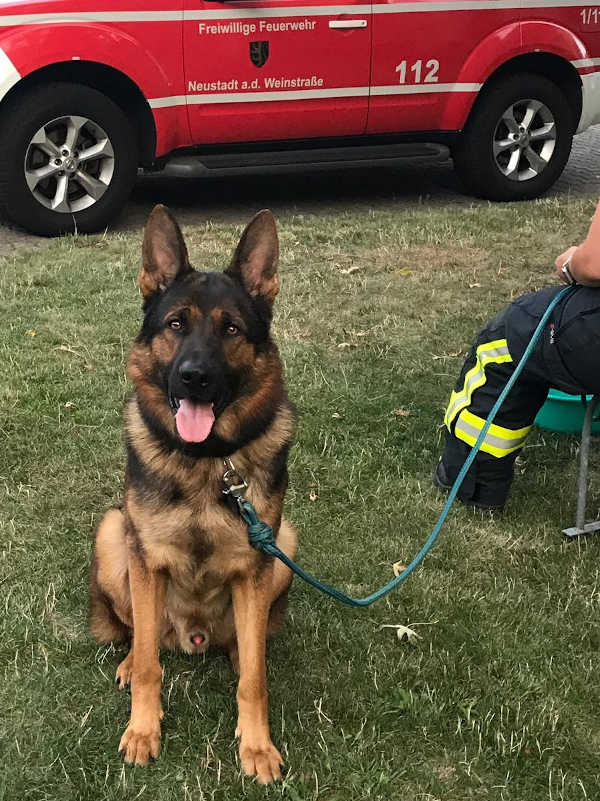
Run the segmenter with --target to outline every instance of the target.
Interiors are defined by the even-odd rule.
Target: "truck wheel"
[[[114,102],[96,90],[81,85],[65,83],[50,83],[9,100],[0,113],[0,208],[10,220],[37,234],[51,236],[69,232],[92,232],[104,228],[122,209],[134,184],[137,170],[137,150],[134,132],[125,114]]]
[[[506,201],[534,198],[546,191],[560,176],[569,157],[575,127],[572,110],[562,90],[547,78],[534,74],[523,73],[511,75],[493,84],[481,94],[453,153],[455,165],[466,188],[474,194],[491,200]]]

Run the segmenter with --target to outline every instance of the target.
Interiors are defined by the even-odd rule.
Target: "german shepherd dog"
[[[270,336],[272,305],[279,289],[277,232],[271,212],[259,211],[246,228],[224,273],[198,272],[191,266],[181,230],[167,208],[158,205],[151,213],[145,231],[138,282],[144,297],[142,327],[129,352],[128,373],[136,389],[125,410],[127,461],[123,506],[106,512],[96,532],[90,583],[90,618],[92,635],[101,643],[131,639],[131,648],[115,674],[120,689],[131,683],[131,715],[118,747],[127,762],[142,764],[159,754],[162,716],[159,648],[179,648],[188,653],[202,653],[212,644],[226,649],[239,679],[237,695],[241,768],[264,784],[281,777],[281,757],[271,740],[268,720],[265,654],[267,637],[280,625],[291,574],[287,567],[250,547],[247,529],[236,508],[223,493],[223,474],[232,467],[248,484],[247,495],[261,519],[273,527],[278,546],[293,558],[296,551],[296,533],[281,514],[287,483],[287,456],[293,432],[293,411],[286,394],[277,347]]]

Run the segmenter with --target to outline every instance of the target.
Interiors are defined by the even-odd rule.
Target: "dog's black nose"
[[[187,385],[197,388],[204,388],[208,386],[210,377],[205,365],[201,363],[190,360],[186,360],[179,366],[179,375],[182,382]]]

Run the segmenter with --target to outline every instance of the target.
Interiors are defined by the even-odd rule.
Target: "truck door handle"
[[[355,19],[353,20],[333,20],[329,21],[329,28],[338,29],[361,28],[367,28],[367,19]]]

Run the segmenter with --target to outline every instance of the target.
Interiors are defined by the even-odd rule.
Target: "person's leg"
[[[451,487],[477,439],[497,398],[513,373],[519,354],[511,355],[507,342],[507,318],[514,323],[514,310],[510,316],[503,312],[486,325],[479,335],[465,362],[446,411],[445,422],[447,428],[444,452],[435,472],[434,481],[440,488],[447,489]],[[538,371],[525,369],[506,398],[459,490],[458,497],[465,503],[484,508],[498,509],[504,506],[511,488],[515,460],[524,443],[538,411],[545,400],[549,384],[539,378]],[[522,324],[535,328],[535,320],[525,319]],[[535,364],[536,356],[534,352],[532,368]]]

